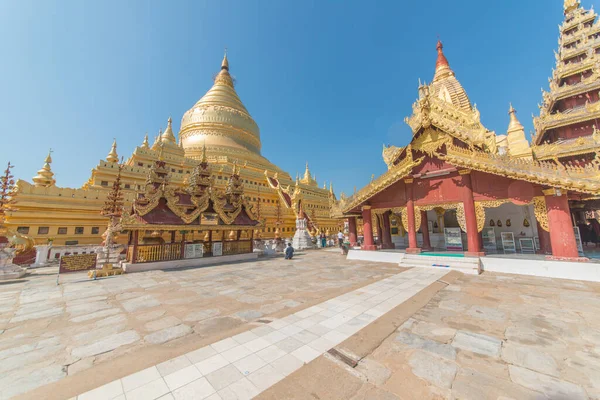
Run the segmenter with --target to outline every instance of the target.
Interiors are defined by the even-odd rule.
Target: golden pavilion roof
[[[563,152],[572,149],[575,153],[579,147],[595,148],[600,144],[600,131],[594,129],[594,134],[589,137],[582,137],[568,142],[531,147],[526,138],[524,129],[516,115],[516,111],[511,105],[509,111],[510,119],[506,135],[497,135],[483,126],[477,108],[470,105],[467,94],[456,79],[438,41],[436,71],[432,84],[419,85],[419,98],[413,105],[413,114],[405,120],[414,132],[411,142],[407,147],[384,146],[382,156],[389,169],[350,197],[343,195],[332,207],[332,212],[351,213],[374,196],[402,179],[411,177],[412,172],[427,156],[443,160],[457,168],[473,170],[510,178],[522,180],[548,187],[596,196],[600,194],[600,150],[596,151],[590,163],[584,166],[576,163],[563,164],[554,159],[545,161],[536,159],[543,153],[549,155],[562,147]],[[596,110],[600,111],[600,102],[574,110],[572,118],[583,118],[584,111],[587,118]],[[508,151],[499,151],[499,146]]]
[[[259,128],[236,93],[233,80],[229,71],[229,62],[226,54],[221,65],[221,70],[216,76],[213,85],[203,97],[189,110],[184,115],[181,122],[180,137],[187,157],[200,157],[202,147],[205,143],[209,150],[215,150],[227,153],[249,153],[260,155],[261,144]]]

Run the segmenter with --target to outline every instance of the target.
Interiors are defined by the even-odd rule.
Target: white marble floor
[[[323,354],[448,273],[446,270],[420,269],[414,268],[345,294],[243,333],[233,336],[186,354],[114,381],[78,396],[77,400],[141,399],[145,400],[160,399],[206,399],[210,400],[251,399],[315,358]]]

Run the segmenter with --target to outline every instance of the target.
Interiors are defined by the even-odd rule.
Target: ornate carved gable
[[[259,224],[252,210],[252,206],[247,202],[243,195],[243,184],[240,178],[240,169],[236,165],[224,193],[213,186],[214,180],[207,162],[203,156],[202,161],[194,168],[186,187],[182,188],[170,187],[168,183],[168,171],[163,161],[157,161],[150,170],[146,186],[143,191],[137,193],[131,212],[123,216],[124,226],[157,225],[201,225],[201,215],[206,212],[213,212],[217,214],[220,220],[219,224],[228,225],[239,225],[240,221],[245,225],[255,226]]]

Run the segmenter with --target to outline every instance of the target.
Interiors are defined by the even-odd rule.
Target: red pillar
[[[380,217],[376,215],[375,218],[377,222],[376,228],[377,234],[377,243],[375,244],[382,245],[383,245],[383,237],[382,239],[383,234],[382,229]]]
[[[579,256],[572,221],[569,209],[567,194],[563,192],[562,195],[556,195],[554,188],[548,191],[544,191],[548,216],[548,224],[550,232],[550,240],[552,248],[552,254],[549,258],[553,259],[568,260],[575,260],[580,261],[585,259]]]
[[[364,250],[377,250],[377,248],[374,244],[372,229],[372,219],[371,206],[363,206],[362,209],[363,226],[363,230],[364,242],[362,248]]]
[[[132,259],[130,260],[132,264],[135,264],[137,260],[138,247],[139,241],[139,232],[138,230],[134,230],[132,236],[132,243],[133,247],[132,254]]]
[[[428,229],[428,225],[427,212],[422,210],[421,213],[421,228],[423,239],[422,249],[428,251],[433,250],[432,245],[431,247],[430,237]]]
[[[181,243],[180,254],[180,259],[184,259],[185,257],[185,247],[186,237],[186,233],[182,233]]]
[[[392,241],[391,236],[390,213],[391,212],[387,211],[382,214],[382,225],[383,223],[382,232],[382,249],[394,249],[395,247]]]
[[[358,237],[357,232],[356,217],[349,217],[348,219],[349,235],[349,239],[351,246],[356,246]]]
[[[550,255],[552,254],[552,250],[550,236],[549,232],[545,231],[537,221],[536,220],[539,240],[540,245],[539,254]]]
[[[407,253],[420,253],[421,249],[417,247],[417,230],[415,224],[415,212],[414,208],[413,187],[413,179],[409,178],[404,180],[405,184],[406,192],[406,198],[407,200],[406,205],[407,219],[408,225],[407,229],[409,242],[409,246],[406,250]]]
[[[462,177],[463,188],[462,191],[463,203],[467,233],[468,246],[465,255],[474,256],[482,256],[486,254],[481,251],[481,245],[479,231],[478,233],[477,220],[473,196],[470,170],[460,170],[459,173]]]

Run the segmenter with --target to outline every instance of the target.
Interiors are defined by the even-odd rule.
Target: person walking
[[[320,237],[321,242],[321,246],[322,248],[326,248],[327,246],[327,241],[326,236],[324,232],[321,232]]]
[[[290,260],[293,258],[294,250],[291,243],[288,243],[288,247],[285,250],[285,259]]]
[[[337,235],[338,239],[338,243],[339,247],[343,247],[344,235],[340,229]]]

